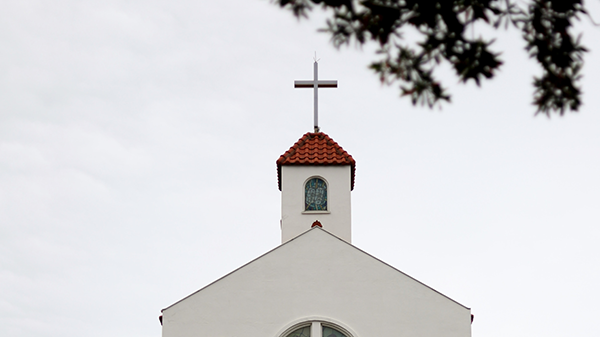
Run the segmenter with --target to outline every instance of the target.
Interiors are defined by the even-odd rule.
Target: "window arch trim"
[[[333,319],[327,317],[319,316],[310,316],[312,317],[307,317],[293,321],[284,328],[280,330],[276,337],[285,337],[297,329],[308,326],[312,326],[313,323],[319,323],[320,327],[319,335],[323,334],[322,333],[322,326],[330,327],[337,330],[342,333],[347,337],[357,337],[358,335],[353,331],[349,327],[343,323]],[[318,336],[314,336],[311,332],[311,337],[320,337]]]

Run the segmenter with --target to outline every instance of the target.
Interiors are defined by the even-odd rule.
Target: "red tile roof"
[[[278,172],[278,181],[280,191],[281,189],[281,165],[351,165],[351,189],[354,189],[355,165],[355,161],[350,154],[349,154],[331,138],[322,132],[314,133],[309,132],[304,135],[287,151],[277,160]]]

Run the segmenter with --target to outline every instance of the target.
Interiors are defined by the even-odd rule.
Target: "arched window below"
[[[346,330],[330,322],[317,320],[301,323],[300,328],[291,328],[292,332],[282,334],[282,337],[353,337],[346,332],[341,332],[341,330]]]
[[[327,184],[323,179],[314,177],[308,180],[305,185],[305,211],[327,211]]]

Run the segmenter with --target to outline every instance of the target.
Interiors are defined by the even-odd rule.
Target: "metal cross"
[[[319,132],[318,119],[318,88],[337,88],[337,80],[318,80],[318,64],[316,59],[314,65],[314,80],[298,80],[294,81],[295,88],[314,88],[314,133]]]

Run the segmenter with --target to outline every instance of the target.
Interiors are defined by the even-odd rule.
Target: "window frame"
[[[323,213],[330,213],[331,206],[329,201],[329,189],[330,185],[328,181],[323,177],[318,175],[315,175],[311,176],[305,180],[302,186],[302,194],[303,198],[302,207],[302,213],[308,214]],[[325,210],[307,210],[306,207],[306,186],[311,180],[316,179],[321,179],[319,180],[323,181],[326,187],[326,193],[327,205]]]
[[[311,328],[310,337],[323,337],[323,326],[331,328],[337,330],[343,334],[347,337],[354,337],[358,336],[347,327],[343,324],[334,320],[328,318],[318,317],[312,317],[305,319],[299,320],[293,323],[288,325],[284,330],[277,334],[277,337],[287,337],[291,333],[298,329],[303,327],[310,326]]]

